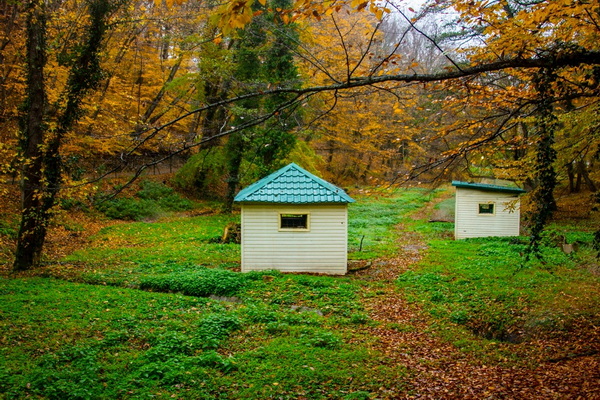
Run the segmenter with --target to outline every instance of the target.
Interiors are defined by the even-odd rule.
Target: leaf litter
[[[378,351],[388,365],[403,365],[408,371],[409,383],[404,387],[381,388],[377,398],[415,399],[600,399],[600,328],[582,321],[580,331],[575,326],[569,334],[554,337],[533,339],[516,344],[508,343],[486,342],[483,346],[495,346],[518,355],[523,362],[482,358],[471,352],[462,351],[458,346],[443,339],[435,322],[418,304],[409,302],[394,284],[399,275],[416,267],[427,247],[418,233],[402,230],[398,245],[403,251],[394,258],[374,261],[369,268],[356,271],[353,275],[368,281],[380,281],[384,287],[371,288],[363,297],[363,304],[370,316],[376,323],[366,328],[373,339],[373,350]],[[417,218],[421,219],[427,211],[432,212],[432,206],[426,210],[420,210]]]

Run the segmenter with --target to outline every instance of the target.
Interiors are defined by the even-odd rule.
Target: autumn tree
[[[451,83],[454,100],[447,102],[447,106],[457,106],[478,114],[479,118],[467,117],[446,130],[467,134],[461,145],[446,154],[445,163],[467,156],[476,162],[470,166],[487,167],[490,175],[517,181],[533,189],[533,201],[536,211],[533,215],[532,234],[532,247],[536,249],[542,228],[556,206],[553,193],[559,179],[561,169],[565,169],[574,191],[574,170],[578,167],[578,177],[585,180],[591,190],[597,189],[587,169],[594,163],[586,163],[583,169],[577,160],[597,154],[597,136],[589,130],[573,153],[568,150],[574,144],[571,132],[585,128],[572,125],[578,116],[593,110],[598,97],[597,61],[582,58],[587,54],[597,54],[598,20],[598,6],[585,1],[571,2],[470,2],[454,1],[446,3],[461,12],[457,25],[462,27],[462,34],[479,44],[465,50],[467,61],[484,65],[511,59],[515,68],[503,68]],[[517,65],[524,60],[547,60],[536,69]],[[571,58],[569,65],[560,65],[559,59],[566,56]]]
[[[521,183],[528,182],[534,188],[533,197],[537,208],[533,229],[533,247],[554,206],[553,191],[557,183],[555,140],[560,129],[559,117],[575,109],[588,108],[597,101],[598,89],[597,66],[600,59],[597,46],[599,9],[597,3],[585,1],[534,1],[530,2],[449,0],[432,2],[429,8],[452,7],[458,18],[453,25],[453,30],[440,37],[425,36],[437,50],[443,53],[442,40],[449,38],[463,40],[459,56],[447,55],[448,65],[445,70],[426,73],[397,71],[373,73],[356,68],[368,53],[363,52],[355,59],[357,63],[346,62],[346,74],[340,79],[325,70],[325,79],[315,91],[335,93],[336,99],[361,87],[372,87],[393,92],[412,82],[433,83],[454,94],[444,102],[445,108],[456,112],[459,117],[448,128],[441,128],[437,136],[441,141],[450,139],[457,144],[433,160],[416,167],[411,176],[417,176],[434,169],[445,171],[466,160],[470,170],[499,167],[522,172],[517,176],[504,175]],[[311,14],[318,19],[346,10],[341,2],[327,3],[317,8],[303,1],[297,1],[295,16]],[[417,32],[416,20],[390,3],[380,4],[374,2],[351,1],[351,5],[359,9],[370,9],[380,19],[387,7],[395,8]],[[233,12],[226,23],[233,25],[239,20]],[[505,160],[497,157],[505,152],[514,156]]]
[[[22,214],[14,265],[14,270],[24,270],[39,264],[51,211],[57,196],[62,181],[60,148],[62,140],[79,118],[83,96],[96,87],[101,78],[101,73],[99,57],[111,13],[121,4],[107,0],[93,0],[83,6],[87,11],[86,23],[74,39],[74,45],[66,48],[63,62],[66,67],[67,76],[63,92],[56,99],[50,99],[47,87],[47,38],[48,20],[54,12],[46,2],[36,0],[25,3],[26,21],[26,51],[25,55],[26,71],[26,96],[22,110],[20,144],[20,156],[23,160],[22,165]]]
[[[226,203],[226,208],[230,210],[236,193],[243,178],[249,181],[265,175],[280,167],[280,163],[294,146],[295,138],[293,131],[299,119],[291,119],[292,115],[298,116],[298,112],[275,109],[291,96],[283,94],[254,96],[236,101],[234,105],[210,108],[198,115],[199,141],[204,141],[198,154],[193,156],[175,179],[183,186],[195,185],[204,196],[218,192],[213,188],[206,187],[208,182],[225,181],[225,186],[221,194]],[[203,101],[217,101],[275,87],[299,87],[300,82],[294,58],[294,50],[299,44],[296,24],[285,24],[277,9],[289,8],[290,2],[279,0],[253,6],[257,15],[244,29],[228,37],[221,37],[211,45],[218,51],[217,57],[210,60],[210,68],[205,68],[207,61],[202,62],[203,70],[199,76],[203,81]],[[225,129],[243,126],[247,122],[273,112],[273,118],[269,121],[242,129],[231,134],[225,139],[214,139]],[[209,79],[203,79],[209,73]]]
[[[327,92],[313,97],[310,103],[314,120],[310,127],[310,143],[324,159],[329,178],[339,184],[364,183],[372,184],[390,182],[399,174],[406,174],[415,164],[419,164],[430,158],[429,151],[440,154],[440,148],[434,143],[427,143],[426,139],[435,132],[435,127],[442,123],[445,117],[435,99],[444,96],[444,92],[420,85],[413,84],[409,85],[400,84],[377,87],[362,87],[343,91]],[[331,81],[342,82],[366,75],[376,76],[393,73],[433,72],[441,70],[447,63],[446,58],[420,33],[410,25],[393,14],[385,14],[380,22],[374,15],[366,13],[356,13],[348,8],[311,23],[304,40],[304,51],[300,55],[305,75],[315,85],[325,85]],[[429,23],[422,29],[433,35],[437,28],[435,24]]]
[[[107,89],[96,93],[109,93],[120,72],[135,72],[138,80],[123,79],[123,90],[116,90],[131,100],[124,107],[114,106],[99,110],[99,116],[123,118],[132,129],[115,137],[113,154],[126,161],[148,149],[158,155],[154,160],[139,167],[137,172],[168,157],[238,132],[250,132],[268,119],[280,123],[282,117],[312,101],[323,104],[323,116],[341,97],[348,100],[348,110],[360,102],[359,95],[367,94],[374,103],[376,91],[391,95],[380,100],[409,98],[416,84],[426,93],[441,88],[442,94],[429,100],[444,113],[435,132],[427,135],[447,144],[447,150],[413,168],[418,175],[436,168],[448,170],[457,163],[466,162],[470,170],[488,168],[526,171],[529,164],[535,173],[516,177],[520,181],[530,180],[538,189],[535,196],[542,208],[550,204],[557,177],[555,157],[566,167],[568,163],[553,153],[557,148],[556,140],[571,137],[562,128],[570,124],[578,127],[589,141],[583,154],[590,160],[596,159],[597,137],[595,124],[579,125],[577,119],[595,118],[594,106],[598,97],[598,67],[600,60],[598,45],[598,5],[593,2],[564,0],[530,2],[454,0],[436,2],[434,6],[451,5],[460,16],[450,36],[458,37],[467,31],[469,40],[461,46],[459,55],[447,53],[442,46],[442,37],[430,36],[416,25],[418,18],[401,12],[410,30],[422,35],[445,60],[446,66],[440,70],[419,69],[410,63],[399,69],[400,54],[394,50],[407,36],[382,46],[377,32],[381,29],[380,21],[394,10],[394,4],[360,0],[328,2],[295,1],[288,7],[257,9],[258,5],[265,6],[267,1],[237,0],[225,3],[214,12],[225,36],[270,13],[276,14],[283,25],[309,19],[325,20],[345,12],[370,11],[374,17],[366,47],[355,49],[342,46],[342,67],[320,64],[326,56],[311,59],[319,78],[300,86],[293,80],[263,81],[242,90],[229,90],[212,99],[189,96],[197,87],[182,71],[194,71],[192,65],[173,51],[172,26],[166,23],[157,31],[149,31],[142,26],[121,37],[123,55],[136,43],[136,49],[157,49],[159,64],[146,62],[151,51],[140,51],[133,59],[132,68],[114,68]],[[108,27],[106,23],[120,4],[105,0],[91,0],[85,4],[64,2],[51,5],[35,1],[27,3],[23,34],[26,39],[27,78],[23,87],[27,100],[23,108],[21,153],[24,201],[16,269],[29,268],[38,262],[50,211],[62,182],[60,148],[81,118],[83,96],[98,86],[101,78],[98,57]],[[67,5],[85,16],[70,30],[69,43],[56,53],[48,53],[46,43],[49,17],[62,12]],[[198,124],[190,123],[194,116],[216,109],[235,111],[237,105],[236,124],[226,124],[212,135],[195,134]],[[155,75],[145,73],[158,65],[165,65],[161,77],[151,85],[157,90],[145,91]],[[361,129],[357,143],[381,139],[373,134],[377,129]],[[47,66],[49,61],[60,67],[53,71],[52,86],[47,85]],[[394,137],[391,132],[372,149],[383,149]],[[333,32],[346,44],[345,30],[333,26]],[[548,215],[540,208],[538,226],[542,227]],[[587,176],[593,182],[595,172],[586,160]],[[261,136],[252,134],[252,143],[258,143]],[[368,118],[366,107],[359,122]],[[209,37],[213,43],[224,38]],[[92,143],[97,133],[87,137]],[[404,112],[399,107],[389,111]]]

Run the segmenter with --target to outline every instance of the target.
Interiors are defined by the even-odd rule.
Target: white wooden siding
[[[518,195],[508,193],[484,191],[462,188],[456,188],[455,225],[455,238],[459,239],[475,237],[502,236],[518,236],[520,227],[520,213]],[[492,202],[496,205],[494,214],[479,214],[479,204]],[[512,209],[508,208],[510,204],[514,205]]]
[[[304,206],[271,204],[267,205],[243,204],[242,209],[242,272],[254,270],[266,270],[273,269],[290,272],[309,272],[333,274],[345,274],[347,270],[347,205],[308,205]],[[310,230],[286,231],[279,231],[279,213],[308,213],[310,220]]]

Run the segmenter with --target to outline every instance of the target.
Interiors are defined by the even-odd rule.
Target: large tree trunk
[[[101,77],[99,55],[102,41],[107,28],[106,21],[113,7],[109,0],[93,0],[89,3],[90,21],[86,36],[74,54],[75,60],[71,67],[64,95],[66,102],[64,107],[55,114],[56,126],[50,137],[44,119],[48,117],[44,77],[44,70],[46,62],[46,12],[44,0],[33,0],[28,4],[26,58],[27,73],[26,96],[22,118],[20,151],[23,159],[22,180],[22,215],[13,270],[20,271],[33,268],[39,265],[50,218],[50,212],[61,186],[61,167],[60,147],[62,138],[79,118],[82,98],[89,90],[95,88]]]
[[[46,61],[46,25],[45,6],[43,1],[38,2],[32,1],[29,5],[27,20],[26,64],[27,70],[27,94],[22,121],[21,154],[24,160],[23,164],[21,188],[22,192],[22,217],[18,236],[18,240],[13,269],[17,272],[38,266],[46,234],[47,216],[42,207],[44,190],[43,185],[43,156],[42,152],[45,131],[44,120],[46,109],[46,98],[44,76],[44,69]]]
[[[547,222],[557,207],[553,192],[556,186],[557,178],[554,163],[556,159],[556,151],[553,146],[558,123],[553,111],[551,91],[551,85],[557,79],[554,71],[550,69],[542,69],[538,73],[534,81],[540,100],[538,105],[537,126],[539,138],[536,150],[536,167],[535,176],[538,186],[533,193],[532,201],[535,207],[533,214],[528,258],[532,252],[537,257],[542,257],[539,248],[542,237],[542,232]]]

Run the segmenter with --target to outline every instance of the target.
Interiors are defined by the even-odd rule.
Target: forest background
[[[530,249],[535,252],[542,229],[556,206],[554,196],[558,187],[590,197],[583,205],[593,212],[597,200],[599,123],[598,115],[600,7],[597,2],[584,0],[528,1],[433,1],[414,11],[401,2],[276,0],[212,2],[150,2],[121,0],[35,1],[2,1],[0,28],[0,178],[4,197],[19,183],[22,202],[14,265],[15,271],[39,266],[48,226],[58,209],[105,202],[149,168],[177,170],[171,183],[193,196],[223,200],[230,211],[234,193],[241,187],[293,160],[340,186],[443,182],[453,179],[505,179],[527,188],[532,208]],[[105,177],[127,177],[126,182],[110,191],[101,185]]]

